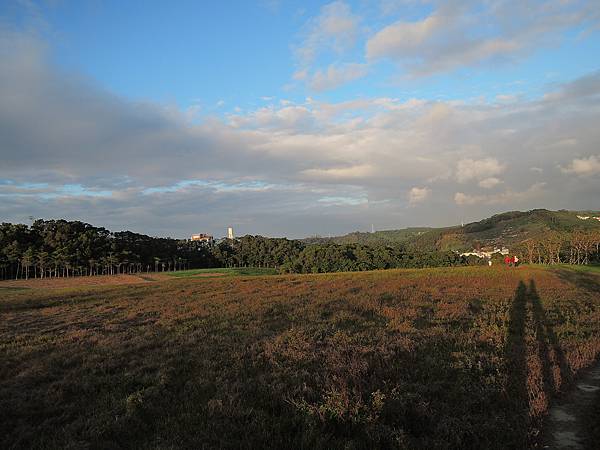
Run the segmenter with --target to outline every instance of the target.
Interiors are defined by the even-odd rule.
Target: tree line
[[[0,224],[0,279],[38,278],[125,274],[172,271],[196,268],[231,267],[273,267],[284,273],[314,273],[401,268],[439,267],[484,264],[484,260],[472,256],[464,257],[453,251],[422,251],[401,243],[367,245],[358,243],[338,244],[328,242],[310,243],[282,238],[270,238],[249,235],[233,240],[224,239],[213,245],[195,241],[156,237],[125,231],[115,232],[78,221],[39,219],[31,225],[4,223]],[[575,230],[571,232],[550,231],[523,241],[515,250],[523,262],[549,264],[563,263],[586,264],[599,261],[600,231]]]
[[[523,261],[528,263],[547,264],[559,264],[563,263],[575,265],[584,265],[600,262],[600,230],[590,230],[576,229],[570,232],[552,230],[525,240],[521,242],[517,249]]]
[[[209,250],[197,242],[153,237],[128,231],[115,232],[78,221],[54,220],[40,220],[35,221],[31,226],[21,224],[1,223],[0,228],[0,279],[62,277],[124,274],[178,270],[194,267],[211,267],[213,263]]]
[[[383,245],[371,246],[359,244],[306,244],[301,241],[248,235],[235,240],[224,239],[212,246],[201,242],[149,236],[128,231],[112,232],[104,228],[77,221],[38,219],[31,225],[4,223],[0,224],[0,279],[17,279],[128,274],[182,270],[196,268],[229,267],[267,267],[276,268],[285,273],[310,273],[383,269],[401,267],[423,267],[467,264],[467,260],[451,252],[436,252],[420,253],[409,251],[398,245]]]
[[[477,263],[471,258],[467,258],[450,251],[439,251],[423,252],[412,250],[401,244],[386,244],[368,245],[355,243],[345,244],[338,244],[330,242],[306,243],[301,241],[248,235],[233,241],[223,241],[214,248],[215,259],[229,267],[269,267],[278,269],[282,273],[319,273],[349,271],[359,271],[398,268],[415,268],[466,265]]]
[[[359,271],[398,268],[414,268],[452,266],[465,265],[469,264],[468,259],[453,252],[421,252],[410,250],[400,244],[385,245],[381,244],[372,246],[360,244],[329,244],[316,244],[306,246],[297,256],[281,266],[280,271],[292,273],[316,273],[350,271]]]

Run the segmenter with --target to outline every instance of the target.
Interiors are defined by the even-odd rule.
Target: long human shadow
[[[530,408],[528,390],[528,380],[529,376],[527,363],[528,351],[527,347],[528,319],[528,310],[531,310],[531,324],[535,333],[537,347],[534,351],[538,353],[541,364],[541,372],[544,394],[548,401],[555,395],[560,387],[571,381],[573,376],[557,336],[552,327],[543,306],[534,281],[530,279],[528,287],[524,282],[520,281],[510,306],[508,333],[504,351],[507,364],[508,379],[506,388],[516,433],[520,438],[522,442],[516,443],[519,448],[527,448],[529,428],[532,424],[529,414]],[[560,380],[555,377],[555,364],[559,367]]]
[[[527,295],[532,307],[533,320],[536,333],[536,338],[538,345],[538,351],[542,366],[542,372],[545,398],[549,400],[559,391],[560,387],[572,381],[573,374],[567,361],[555,332],[549,321],[538,294],[534,280],[530,280]],[[554,359],[559,368],[560,380],[555,378],[553,367],[553,360],[551,357],[551,350],[554,354]]]
[[[516,448],[526,448],[527,442],[527,434],[529,422],[529,410],[527,384],[527,362],[526,333],[527,311],[527,288],[524,282],[520,281],[510,306],[508,333],[504,351],[507,364],[508,376],[506,390],[509,403],[512,407],[510,413],[513,420],[511,421],[517,429],[515,435],[519,437],[520,442],[515,443]]]

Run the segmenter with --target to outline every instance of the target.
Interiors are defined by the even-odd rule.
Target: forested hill
[[[302,240],[304,243],[311,244],[333,243],[338,244],[355,244],[372,245],[404,243],[413,240],[422,234],[435,229],[427,227],[414,227],[396,230],[389,230],[377,231],[373,233],[365,232],[353,232],[346,235],[326,238],[316,236],[307,238]]]
[[[513,246],[529,238],[535,238],[550,230],[562,232],[571,232],[578,229],[589,230],[600,230],[600,222],[593,217],[600,217],[600,211],[569,211],[565,210],[553,211],[542,209],[536,209],[527,212],[515,211],[498,214],[480,221],[451,227],[439,228],[409,228],[394,230],[378,231],[374,233],[362,232],[356,232],[345,235],[328,238],[311,237],[303,241],[309,243],[320,243],[331,242],[340,244],[347,243],[355,243],[367,245],[402,243],[407,247],[424,251],[469,250],[476,247]],[[588,217],[585,221],[577,216]]]

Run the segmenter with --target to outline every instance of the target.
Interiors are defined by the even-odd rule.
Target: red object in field
[[[504,261],[506,265],[509,265],[511,262],[511,257],[507,256],[505,256]]]

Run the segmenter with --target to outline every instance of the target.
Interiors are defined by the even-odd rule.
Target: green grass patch
[[[600,264],[577,265],[567,264],[555,264],[551,265],[541,264],[524,264],[524,266],[541,269],[545,269],[553,271],[567,271],[577,273],[600,274]]]
[[[563,264],[555,266],[558,268],[567,269],[577,272],[588,273],[600,273],[600,265],[596,264],[590,265],[572,265]]]
[[[251,276],[274,275],[278,273],[277,269],[268,268],[245,267],[247,268],[221,268],[199,269],[194,269],[183,271],[174,272],[167,274],[170,276],[182,278],[200,276],[210,277],[211,275],[218,276]]]
[[[550,265],[533,263],[535,264],[525,264],[525,263],[521,266],[532,268],[545,269],[553,271],[560,270],[567,270],[575,272],[586,273],[600,273],[600,264],[577,265],[567,264],[556,264]]]
[[[0,286],[0,292],[5,293],[9,293],[22,291],[30,289],[31,288],[25,287],[8,287]]]

